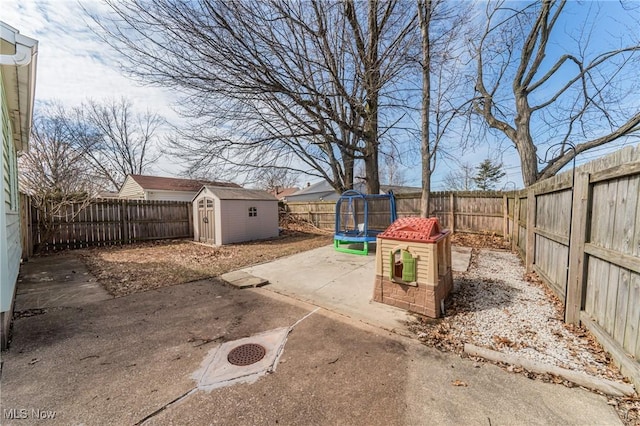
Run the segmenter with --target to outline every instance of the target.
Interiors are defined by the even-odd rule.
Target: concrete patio
[[[47,424],[301,424],[406,425],[426,424],[621,424],[614,410],[602,396],[580,389],[534,381],[488,364],[476,364],[452,354],[438,352],[413,340],[365,323],[354,314],[353,318],[268,290],[269,286],[240,290],[222,284],[219,280],[205,280],[112,299],[78,302],[70,299],[54,308],[44,308],[39,314],[16,319],[10,351],[2,353],[2,424],[40,424],[39,412],[48,415]],[[274,370],[251,383],[242,383],[203,391],[194,376],[223,344],[284,328],[290,329]],[[336,285],[354,286],[366,277],[366,259],[352,256],[332,262],[343,274],[336,276],[318,268],[328,262],[315,251],[278,261],[277,269],[288,264],[286,273],[301,283],[322,275],[328,284],[318,289],[306,287],[306,295],[320,294],[325,302],[333,300],[327,288]],[[32,262],[32,271],[47,274],[54,270],[66,277],[78,265],[61,256],[57,262]],[[348,298],[336,304],[352,312],[358,308]],[[57,284],[73,287],[79,284],[68,280]],[[388,317],[397,322],[396,309]]]
[[[375,249],[367,256],[348,254],[336,251],[332,246],[326,246],[263,264],[242,269],[244,280],[238,283],[268,282],[266,289],[304,301],[362,322],[404,335],[409,335],[406,324],[414,318],[404,310],[372,301],[375,270]],[[452,252],[452,269],[457,272],[466,271],[469,265],[471,249],[463,247],[453,247]],[[220,276],[226,280],[235,277],[234,272]]]

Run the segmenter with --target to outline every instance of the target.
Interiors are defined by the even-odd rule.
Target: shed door
[[[210,198],[204,198],[198,201],[198,220],[200,232],[199,236],[200,242],[214,244],[215,237],[214,200]]]

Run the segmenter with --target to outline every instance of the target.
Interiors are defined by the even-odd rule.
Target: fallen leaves
[[[452,245],[476,248],[488,248],[506,250],[511,250],[511,244],[503,239],[503,237],[495,234],[483,234],[461,233],[454,233],[451,237],[451,241]]]
[[[330,244],[331,237],[324,235],[285,230],[282,236],[275,239],[214,247],[184,240],[158,241],[125,246],[108,247],[79,250],[78,252],[91,272],[110,294],[117,297],[163,287],[217,276],[233,270]]]
[[[496,335],[494,335],[492,339],[493,339],[493,341],[498,347],[503,346],[510,346],[510,347],[514,346],[514,342],[509,339],[510,338],[503,337]]]

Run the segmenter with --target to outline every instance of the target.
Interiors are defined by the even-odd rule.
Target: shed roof
[[[230,182],[219,182],[196,179],[190,179],[163,177],[140,175],[135,175],[131,174],[130,177],[141,187],[146,190],[188,191],[194,192],[200,190],[204,185],[211,186],[221,187],[242,188],[238,185]]]
[[[438,219],[434,217],[433,218],[411,217],[405,217],[395,220],[382,234],[378,234],[378,238],[402,241],[408,241],[426,243],[435,243],[449,233],[449,230],[441,230]]]
[[[222,200],[254,200],[275,201],[279,201],[273,195],[265,191],[252,189],[222,187],[209,185],[205,185],[196,195],[196,198],[200,193],[205,188],[214,194],[218,198]]]

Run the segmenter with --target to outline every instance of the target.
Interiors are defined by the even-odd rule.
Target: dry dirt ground
[[[127,246],[119,246],[78,250],[77,253],[83,258],[89,269],[111,295],[118,297],[158,288],[216,276],[251,265],[267,262],[282,257],[330,244],[332,240],[330,236],[325,234],[290,230],[285,230],[280,237],[275,239],[214,247],[185,240],[163,241],[144,243]]]

